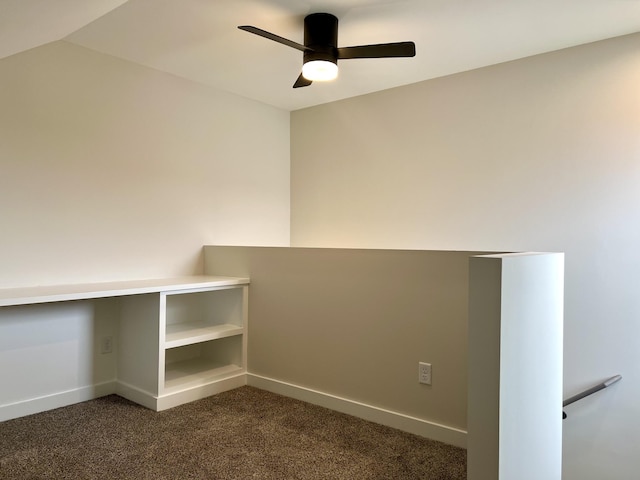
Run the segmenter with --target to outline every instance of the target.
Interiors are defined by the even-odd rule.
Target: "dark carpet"
[[[0,476],[1,480],[18,479],[201,479],[224,480],[229,479],[302,480],[315,479],[464,480],[466,476],[466,451],[299,401],[250,387],[237,389],[161,412],[153,412],[115,395],[0,423]]]

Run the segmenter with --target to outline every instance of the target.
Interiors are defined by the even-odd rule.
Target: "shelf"
[[[175,278],[138,280],[67,285],[55,285],[0,289],[0,307],[66,301],[112,297],[172,291],[176,292],[193,289],[218,287],[234,285],[248,284],[250,279],[246,278],[211,276],[189,276]]]
[[[164,394],[168,394],[194,387],[200,386],[228,377],[244,373],[244,369],[239,366],[231,364],[232,365],[217,364],[205,359],[198,358],[174,363],[166,365],[165,376]]]
[[[167,325],[166,330],[166,335],[164,347],[166,349],[174,348],[197,343],[243,334],[244,330],[241,326],[228,324],[218,325],[210,325],[203,322],[185,322]]]

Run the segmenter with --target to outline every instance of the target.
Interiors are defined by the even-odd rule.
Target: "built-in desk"
[[[246,366],[248,278],[212,276],[193,276],[179,278],[68,285],[41,286],[21,288],[0,289],[0,308],[118,297],[117,316],[112,320],[119,323],[113,345],[109,345],[117,356],[115,391],[108,393],[116,393],[154,410],[161,410],[246,384]],[[0,404],[0,421],[17,415],[2,412],[5,406]],[[5,338],[5,348],[12,348],[11,339]],[[4,369],[15,368],[10,365],[0,365]],[[8,407],[7,411],[20,411]],[[21,348],[25,349],[23,338]],[[5,384],[2,388],[12,388]]]

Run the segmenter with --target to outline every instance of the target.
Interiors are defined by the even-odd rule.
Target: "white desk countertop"
[[[136,280],[65,285],[53,285],[0,289],[0,307],[89,299],[101,298],[172,291],[245,284],[249,284],[249,278],[237,277],[209,276],[188,276],[173,278]]]

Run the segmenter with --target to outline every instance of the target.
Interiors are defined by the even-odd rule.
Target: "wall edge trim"
[[[457,428],[435,423],[393,411],[381,408],[305,387],[254,374],[247,373],[247,385],[330,409],[366,420],[461,448],[466,448],[467,432]]]
[[[39,397],[32,398],[4,405],[0,405],[0,422],[50,410],[67,406],[98,398],[104,396],[116,393],[117,387],[117,380],[112,380],[93,385],[81,387],[65,391]]]

